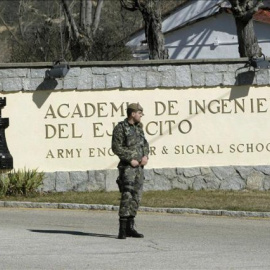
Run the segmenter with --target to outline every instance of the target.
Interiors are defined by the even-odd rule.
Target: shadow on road
[[[117,238],[117,236],[115,235],[100,234],[94,233],[86,233],[78,231],[74,231],[56,230],[30,230],[32,229],[28,230],[35,233],[39,233],[56,234],[66,234],[80,236],[87,236],[98,237],[113,238]]]

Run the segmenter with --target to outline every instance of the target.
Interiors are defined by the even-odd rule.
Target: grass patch
[[[144,192],[141,204],[142,206],[153,207],[178,208],[188,208],[209,209],[216,210],[221,209],[225,210],[246,211],[270,212],[270,191],[209,191],[203,190],[199,191],[189,190],[177,190],[163,191],[152,191]],[[23,201],[40,202],[63,203],[95,204],[100,204],[119,205],[120,197],[120,192],[66,192],[64,193],[53,193],[35,194],[27,196],[18,196],[0,197],[0,200],[11,201]]]
[[[10,201],[23,201],[38,202],[61,203],[67,203],[90,204],[103,204],[118,205],[120,198],[120,192],[111,192],[95,191],[92,192],[66,192],[52,193],[32,194],[28,196],[12,196],[0,197],[1,200]]]
[[[223,209],[226,210],[245,211],[249,211],[270,212],[270,192],[262,191],[207,191],[203,190],[199,191],[189,190],[185,191],[181,190],[172,190],[170,191],[161,191],[147,192],[144,194],[144,198],[143,205],[147,206],[158,207],[166,207],[189,208],[193,208],[215,210]]]

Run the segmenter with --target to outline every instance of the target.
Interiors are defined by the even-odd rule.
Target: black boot
[[[119,229],[118,239],[126,239],[126,232],[127,222],[127,218],[120,218],[119,221],[120,224]]]
[[[144,235],[137,232],[134,228],[135,223],[133,215],[131,218],[130,216],[127,220],[126,236],[128,237],[143,238],[144,238]]]

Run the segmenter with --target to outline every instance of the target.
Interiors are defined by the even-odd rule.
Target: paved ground
[[[120,240],[116,239],[118,228],[117,212],[113,211],[62,210],[48,209],[24,209],[0,208],[0,269],[89,269],[98,270],[115,269],[119,270],[154,269],[250,269],[270,269],[270,219],[220,217],[196,215],[181,215],[150,213],[139,213],[137,220],[137,226],[139,231],[145,234],[145,239],[134,239]]]

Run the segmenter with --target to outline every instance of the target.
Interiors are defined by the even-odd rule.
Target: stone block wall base
[[[270,166],[225,166],[223,167],[206,167],[178,168],[145,169],[145,174],[144,191],[180,189],[185,190],[189,189],[196,190],[245,190],[243,189],[265,191],[270,189]],[[118,169],[113,170],[78,171],[66,172],[55,172],[45,173],[43,184],[38,190],[48,192],[58,192],[77,191],[81,192],[88,191],[118,191],[116,180],[118,176]]]

